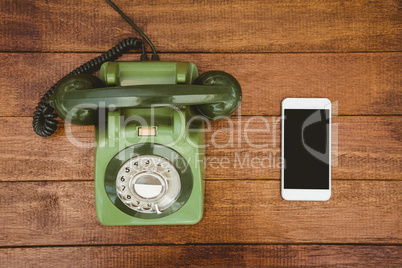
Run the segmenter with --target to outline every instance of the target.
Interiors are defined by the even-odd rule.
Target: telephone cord
[[[33,128],[36,134],[40,136],[45,137],[52,135],[56,131],[58,122],[55,118],[58,116],[53,107],[50,106],[48,102],[50,97],[61,80],[68,76],[78,74],[91,74],[100,69],[101,65],[105,62],[109,61],[113,61],[117,59],[125,53],[132,49],[136,49],[141,48],[142,50],[141,60],[145,60],[146,58],[145,50],[143,40],[136,38],[127,38],[122,41],[105,53],[83,64],[62,78],[44,94],[35,110],[33,118]]]

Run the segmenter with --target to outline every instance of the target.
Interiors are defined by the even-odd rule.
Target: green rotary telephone
[[[219,71],[211,71],[199,75],[195,64],[188,62],[160,62],[155,50],[152,57],[153,61],[147,61],[143,42],[136,38],[128,38],[101,56],[81,66],[62,79],[46,93],[38,105],[33,124],[35,132],[41,136],[49,136],[57,129],[56,115],[70,124],[95,125],[96,150],[95,179],[95,194],[97,218],[104,225],[151,225],[174,224],[195,224],[201,220],[203,212],[204,138],[204,121],[226,118],[236,111],[241,102],[242,95],[240,85],[234,77],[227,73]],[[130,49],[142,49],[141,62],[118,62],[112,61]],[[90,74],[100,68],[99,78]]]

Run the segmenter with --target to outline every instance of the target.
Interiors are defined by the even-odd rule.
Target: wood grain
[[[304,266],[402,267],[401,201],[402,191],[402,89],[402,34],[401,0],[316,1],[276,0],[224,1],[220,0],[198,1],[177,0],[145,1],[115,0],[116,4],[143,29],[154,43],[163,61],[193,61],[202,73],[211,70],[223,70],[235,76],[243,88],[243,100],[241,108],[233,118],[234,131],[226,131],[231,121],[213,122],[212,132],[206,132],[207,148],[206,190],[203,221],[193,226],[102,226],[96,219],[93,183],[94,149],[79,149],[67,140],[62,123],[54,136],[44,139],[33,134],[30,117],[37,103],[49,87],[74,68],[106,51],[125,38],[138,36],[118,14],[102,0],[35,1],[3,0],[0,4],[0,60],[3,66],[0,73],[0,226],[0,267],[37,267],[48,266],[71,267],[109,267],[122,266],[161,267],[194,266],[299,267]],[[279,126],[280,102],[287,97],[328,97],[333,103],[334,112],[341,116],[333,119],[333,127],[339,128],[339,143],[333,143],[333,149],[338,149],[338,165],[332,168],[332,198],[327,202],[286,202],[280,196],[280,170],[277,162],[280,152],[280,131]],[[74,136],[81,142],[93,142],[93,127],[72,126]],[[127,54],[121,60],[138,60],[138,54]]]
[[[96,220],[93,181],[67,182],[1,182],[0,210],[2,216],[0,232],[0,244],[6,247],[15,246],[62,245],[147,244],[232,243],[263,243],[267,244],[290,243],[329,243],[400,244],[402,240],[402,232],[399,227],[401,211],[402,181],[333,181],[332,196],[328,202],[291,202],[283,200],[280,196],[280,181],[251,181],[239,180],[233,181],[206,181],[204,216],[201,222],[195,225],[177,226],[103,226]]]
[[[328,97],[333,103],[333,111],[340,115],[402,115],[402,77],[400,73],[402,66],[402,53],[367,53],[341,54],[165,54],[161,56],[162,60],[183,61],[193,61],[199,68],[201,73],[210,70],[222,70],[234,75],[242,86],[243,96],[242,105],[237,114],[242,115],[279,115],[282,100],[287,97]],[[31,116],[38,102],[45,92],[62,77],[83,63],[100,54],[78,54],[10,53],[0,53],[0,60],[4,66],[12,66],[12,68],[3,68],[0,78],[0,94],[4,97],[0,98],[0,116]],[[131,54],[123,56],[122,60],[138,60],[138,55]]]
[[[55,135],[48,138],[42,138],[34,134],[31,126],[32,122],[31,118],[21,117],[7,118],[3,116],[0,120],[0,161],[1,165],[0,174],[0,181],[87,180],[93,180],[94,160],[94,149],[80,148],[76,147],[67,139],[62,125]],[[241,117],[231,117],[230,121],[226,120],[212,123],[212,130],[206,133],[206,179],[280,179],[280,124],[279,117],[259,117],[243,116]],[[368,117],[342,116],[333,119],[333,129],[338,128],[339,141],[336,140],[335,132],[333,132],[333,159],[338,153],[338,163],[333,162],[332,179],[369,179],[400,180],[402,172],[402,147],[401,134],[402,118],[398,116]],[[72,136],[81,143],[91,144],[94,140],[93,127],[72,126]],[[228,129],[233,123],[233,130]]]
[[[312,266],[319,267],[335,266],[340,267],[383,267],[385,263],[390,267],[400,267],[402,263],[401,256],[402,248],[397,246],[337,245],[190,245],[184,246],[180,245],[174,246],[110,246],[26,248],[6,248],[0,249],[0,267],[41,267],[45,266],[60,267],[121,267],[123,263],[134,266],[149,267],[176,267],[180,266],[191,267],[290,267]]]
[[[258,0],[248,1],[223,1],[219,0],[203,1],[136,1],[134,5],[130,0],[120,0],[115,3],[145,31],[159,51],[168,52],[314,52],[401,51],[401,4],[399,0],[375,1],[308,1],[302,2],[293,0],[269,1]],[[11,51],[82,52],[105,51],[126,37],[139,35],[104,1],[89,1],[71,0],[67,2],[54,1],[25,1],[23,5],[19,0],[1,1],[0,10],[1,24],[0,51]]]

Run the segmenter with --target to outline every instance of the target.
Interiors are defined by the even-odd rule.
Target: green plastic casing
[[[107,107],[105,114],[106,124],[98,124],[95,128],[95,134],[97,146],[96,150],[95,179],[95,193],[97,218],[103,225],[155,225],[178,224],[194,224],[200,221],[203,215],[204,139],[203,124],[202,120],[193,120],[196,114],[190,106],[180,107],[128,108],[119,108]],[[128,215],[113,204],[105,189],[105,171],[111,160],[123,150],[139,144],[155,144],[167,147],[176,152],[186,160],[192,173],[193,182],[190,196],[181,208],[172,214],[158,218],[145,219]],[[116,86],[166,84],[191,84],[198,75],[197,67],[193,63],[187,62],[108,62],[103,64],[100,70],[99,77],[107,86]],[[156,131],[156,136],[139,136],[139,127],[154,127]],[[152,150],[141,154],[155,154]]]

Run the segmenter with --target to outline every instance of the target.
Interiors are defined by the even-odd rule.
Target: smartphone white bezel
[[[329,110],[329,163],[331,163],[331,104],[330,100],[326,98],[287,98],[282,101],[281,129],[281,153],[282,161],[284,161],[284,125],[285,109],[324,109]],[[281,170],[281,194],[283,199],[291,201],[326,201],[330,199],[331,195],[331,164],[329,170],[329,189],[322,190],[320,189],[284,189],[284,163],[282,163]]]

